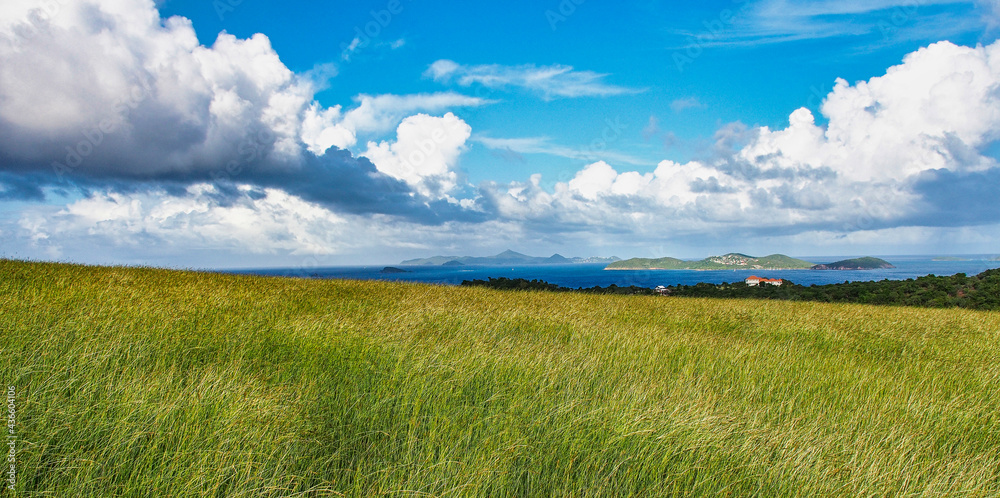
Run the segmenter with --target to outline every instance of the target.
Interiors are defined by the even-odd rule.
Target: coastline
[[[659,271],[701,271],[705,272],[714,271],[821,271],[808,268],[742,268],[720,269],[705,269],[683,268],[604,268],[605,271],[648,271],[652,270]]]

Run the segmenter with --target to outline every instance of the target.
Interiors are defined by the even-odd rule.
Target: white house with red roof
[[[771,279],[758,277],[754,276],[749,276],[745,281],[746,285],[750,287],[754,287],[762,285],[767,285],[780,286],[784,283],[782,279]]]

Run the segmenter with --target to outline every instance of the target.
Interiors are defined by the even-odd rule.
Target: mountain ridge
[[[578,257],[568,258],[557,253],[547,257],[538,257],[526,255],[509,249],[494,256],[481,257],[467,256],[436,256],[428,258],[422,258],[407,260],[399,264],[403,266],[454,266],[473,265],[488,266],[511,265],[550,265],[600,263],[613,263],[621,260],[616,257],[594,257],[582,258]]]

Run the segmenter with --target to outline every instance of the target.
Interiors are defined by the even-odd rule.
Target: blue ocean
[[[716,284],[741,281],[752,275],[786,280],[803,285],[821,285],[854,281],[904,280],[929,275],[947,276],[962,273],[972,276],[990,269],[1000,268],[1000,261],[995,261],[996,255],[963,256],[961,261],[942,261],[933,256],[878,256],[894,264],[895,269],[851,271],[783,270],[770,271],[726,270],[701,271],[670,270],[608,271],[603,264],[543,265],[523,266],[462,266],[454,267],[389,265],[407,271],[407,273],[382,273],[386,266],[260,269],[231,271],[226,273],[332,279],[374,280],[458,285],[465,280],[496,278],[501,277],[535,279],[570,288],[617,285],[647,287],[683,285],[693,285],[701,282]],[[827,263],[847,259],[843,257],[805,258],[816,263]]]

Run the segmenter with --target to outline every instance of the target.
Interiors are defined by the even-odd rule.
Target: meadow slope
[[[732,494],[772,496],[946,494],[979,496],[1000,495],[1000,313],[748,300],[716,300],[499,291],[423,285],[263,278],[147,269],[106,268],[0,261],[0,382],[17,387],[17,496],[456,496]]]

